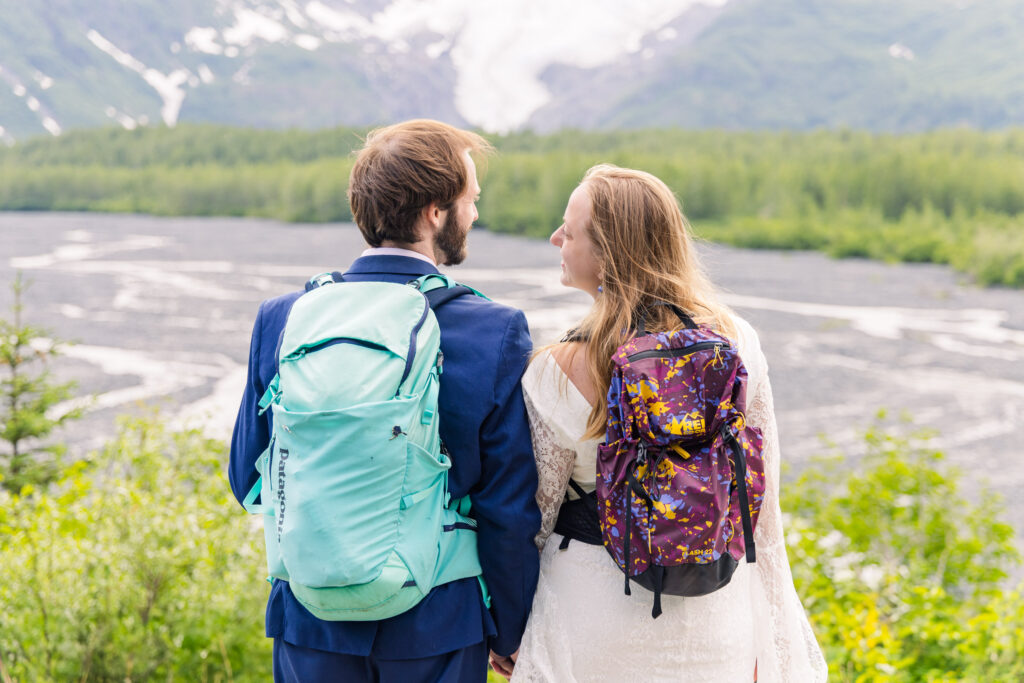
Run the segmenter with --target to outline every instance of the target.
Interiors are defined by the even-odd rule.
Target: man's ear
[[[436,233],[442,226],[446,217],[446,212],[442,210],[437,202],[432,202],[421,210],[421,220],[424,225],[431,229],[431,233]]]

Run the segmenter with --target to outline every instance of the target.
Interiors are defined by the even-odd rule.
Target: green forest
[[[558,226],[568,196],[589,166],[602,161],[643,169],[661,177],[676,193],[696,233],[706,239],[751,248],[812,249],[840,257],[949,264],[983,284],[1024,287],[1024,129],[993,132],[953,129],[906,136],[852,131],[754,132],[659,130],[604,132],[563,131],[549,136],[524,133],[490,137],[498,153],[486,163],[478,224],[495,231],[545,237]],[[37,138],[0,151],[0,210],[112,211],[173,215],[220,215],[264,217],[293,222],[350,221],[345,191],[353,150],[359,147],[365,130],[341,128],[317,131],[267,131],[206,125],[183,125],[175,128],[111,129],[72,132],[58,138]]]

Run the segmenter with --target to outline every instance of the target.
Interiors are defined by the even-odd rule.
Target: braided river
[[[743,250],[708,244],[700,247],[709,275],[722,288],[724,301],[754,324],[769,362],[784,460],[796,471],[814,455],[838,449],[854,462],[864,448],[863,434],[884,408],[888,427],[899,432],[935,431],[930,442],[967,473],[969,488],[986,484],[1015,502],[1024,494],[1024,291],[978,288],[963,276],[941,266],[833,260],[818,253]],[[296,289],[313,273],[344,268],[364,249],[358,230],[350,224],[295,225],[255,219],[183,218],[71,213],[0,213],[0,317],[10,319],[10,286],[18,270],[32,283],[25,295],[25,320],[71,342],[51,368],[59,380],[74,380],[86,416],[63,430],[73,456],[99,447],[115,431],[114,416],[152,405],[175,424],[200,427],[216,438],[229,438],[245,378],[250,328],[260,300]],[[536,344],[554,341],[588,309],[588,296],[559,285],[559,251],[545,242],[473,230],[466,263],[446,271],[497,300],[525,310]],[[1010,505],[1008,515],[1020,534],[1024,529],[1018,507]]]

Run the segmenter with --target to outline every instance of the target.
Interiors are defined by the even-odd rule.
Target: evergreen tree
[[[81,410],[75,409],[55,416],[50,409],[73,396],[74,382],[54,383],[50,371],[46,366],[48,360],[58,355],[60,342],[48,338],[47,330],[23,324],[23,294],[27,286],[19,272],[12,286],[14,297],[11,321],[0,318],[0,362],[5,374],[0,380],[0,485],[16,495],[26,486],[46,486],[59,475],[59,463],[66,449],[64,444],[46,444],[45,440],[56,428],[81,415]]]

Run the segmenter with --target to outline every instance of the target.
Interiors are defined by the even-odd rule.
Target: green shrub
[[[21,497],[0,491],[0,552],[5,570],[0,586],[0,662],[14,681],[265,681],[270,670],[270,642],[263,637],[263,612],[269,587],[259,573],[264,562],[261,535],[245,519],[225,480],[225,447],[193,431],[170,434],[153,418],[123,420],[117,438],[86,462],[74,464],[49,491],[25,489]]]
[[[86,462],[73,464],[48,491],[24,488],[18,496],[0,488],[0,553],[6,569],[0,590],[0,680],[25,681],[263,681],[271,671],[270,642],[263,637],[262,620],[268,585],[260,579],[264,561],[261,534],[243,515],[223,476],[225,447],[194,432],[169,433],[152,417],[122,420],[117,438]],[[1024,679],[1024,596],[1021,589],[1004,591],[1007,571],[1021,562],[999,500],[987,493],[968,498],[960,490],[961,475],[919,437],[901,438],[875,428],[866,435],[867,453],[858,459],[833,457],[817,460],[784,489],[788,544],[795,583],[822,646],[834,681],[1008,681]]]
[[[66,449],[62,443],[47,443],[48,437],[65,423],[78,418],[82,414],[79,408],[63,410],[57,417],[49,414],[63,402],[73,398],[75,382],[55,383],[46,362],[59,355],[62,342],[49,338],[49,331],[23,323],[23,295],[28,286],[18,272],[12,285],[13,300],[11,320],[0,318],[0,365],[3,375],[0,379],[0,487],[16,493],[26,486],[46,485],[60,474],[60,461]]]
[[[1016,287],[1024,287],[1024,222],[1021,218],[1011,219],[1000,216],[990,216],[979,219],[971,227],[971,239],[955,262],[972,275],[982,284]]]
[[[972,500],[959,491],[960,472],[944,463],[943,453],[928,449],[920,434],[908,440],[876,429],[866,435],[867,453],[857,462],[837,457],[819,460],[785,488],[782,504],[788,515],[787,539],[794,579],[829,663],[831,681],[1010,681],[1024,678],[1024,598],[1019,590],[1003,591],[1008,569],[1019,565],[1020,557],[1013,545],[1014,530],[1001,520],[1003,504],[986,490]]]

